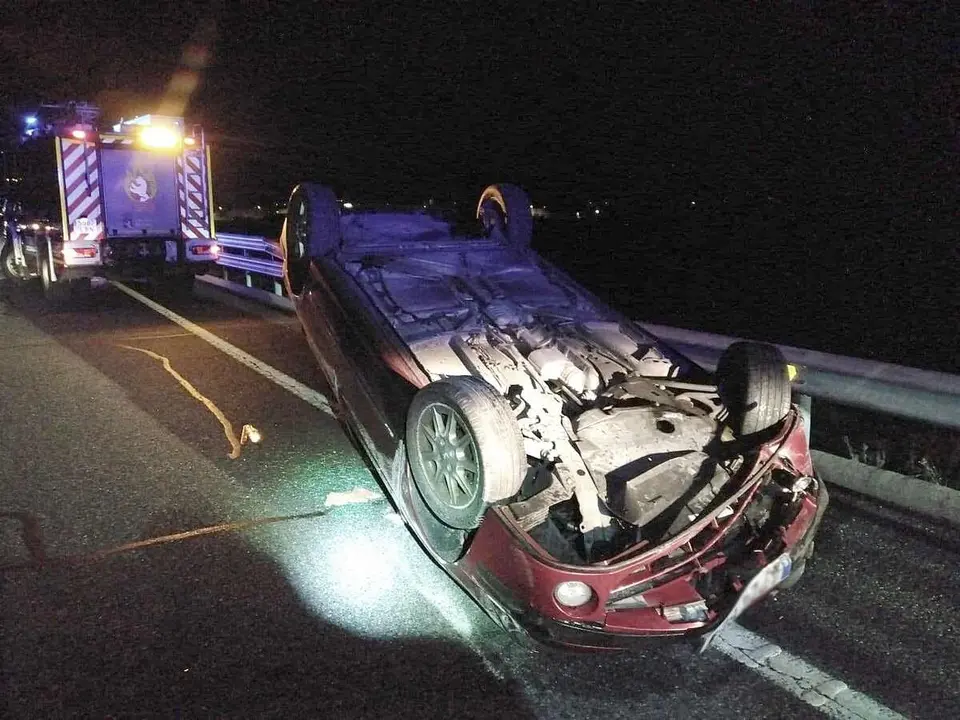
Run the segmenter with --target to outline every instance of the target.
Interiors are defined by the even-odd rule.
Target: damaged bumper
[[[647,606],[623,610],[604,609],[606,599],[603,595],[623,580],[612,567],[607,578],[599,574],[584,576],[599,593],[599,612],[590,617],[575,617],[581,611],[570,611],[552,601],[552,587],[568,575],[548,567],[533,557],[524,563],[526,578],[537,578],[525,590],[493,570],[502,567],[491,556],[475,558],[478,562],[470,576],[487,611],[516,639],[533,648],[544,645],[586,651],[642,649],[654,641],[669,638],[699,642],[701,652],[708,647],[713,637],[748,608],[771,592],[796,582],[804,570],[830,498],[823,484],[819,481],[815,507],[801,512],[781,531],[785,548],[755,572],[738,591],[731,591],[724,596],[721,607],[709,610],[709,619],[697,621],[667,617],[670,608],[703,605],[695,588],[701,573],[693,569],[665,580],[643,592],[652,600]],[[509,532],[499,522],[484,523],[486,533]],[[721,558],[703,565],[719,570],[724,562]],[[532,604],[524,595],[535,595]],[[485,555],[481,541],[478,555]]]

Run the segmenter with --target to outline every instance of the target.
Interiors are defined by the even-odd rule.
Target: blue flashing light
[[[25,117],[25,122],[28,127],[34,127],[37,123],[37,117],[33,115]]]

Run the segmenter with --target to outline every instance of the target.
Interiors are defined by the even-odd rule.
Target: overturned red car
[[[345,212],[329,187],[303,182],[292,191],[281,239],[286,287],[328,383],[345,429],[371,463],[400,514],[433,558],[507,631],[542,642],[580,648],[626,648],[641,638],[678,636],[712,636],[718,628],[772,590],[793,584],[803,572],[828,499],[810,461],[805,415],[792,403],[789,367],[776,347],[751,341],[731,344],[712,375],[609,307],[531,249],[533,222],[528,196],[515,185],[492,185],[481,193],[475,231],[464,234],[440,212]]]

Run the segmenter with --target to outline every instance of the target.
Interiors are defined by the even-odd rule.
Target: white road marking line
[[[335,415],[325,396],[201,327],[123,284],[115,281],[110,283],[123,292],[206,342],[314,407],[329,415]]]
[[[763,677],[830,717],[845,720],[906,720],[903,716],[877,702],[868,696],[850,689],[847,685],[736,623],[731,623],[714,639],[713,647],[738,662],[756,671]]]

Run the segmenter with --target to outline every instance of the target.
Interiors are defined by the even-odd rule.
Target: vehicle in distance
[[[516,185],[491,185],[480,195],[476,231],[464,236],[447,217],[427,211],[343,212],[334,193],[325,186],[303,182],[292,191],[283,228],[284,282],[348,433],[371,463],[400,514],[433,558],[506,630],[550,644],[583,648],[626,648],[642,637],[707,636],[774,588],[792,584],[803,572],[828,496],[813,470],[803,414],[792,402],[789,369],[776,346],[740,341],[726,350],[713,376],[596,298],[530,248],[533,228],[529,199]]]

